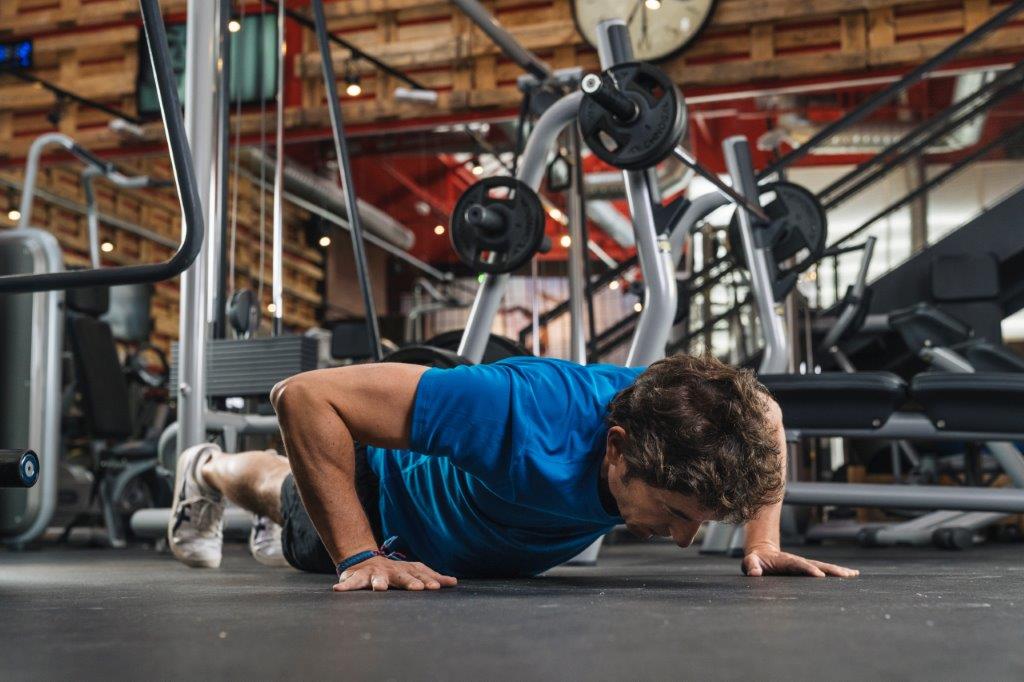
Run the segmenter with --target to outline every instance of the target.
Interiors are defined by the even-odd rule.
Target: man
[[[456,584],[456,577],[516,577],[536,575],[570,559],[616,525],[623,523],[639,537],[670,536],[681,548],[689,545],[702,522],[714,519],[748,523],[743,571],[748,575],[787,574],[851,577],[858,572],[780,551],[779,526],[786,453],[780,410],[750,372],[728,366],[712,358],[677,355],[640,370],[529,357],[445,370],[387,363],[306,372],[277,385],[270,396],[279,417],[288,461],[269,452],[222,455],[208,445],[190,449],[179,460],[175,510],[168,533],[173,553],[191,566],[217,566],[220,561],[220,516],[223,496],[282,525],[282,551],[289,564],[301,570],[338,573],[337,590],[435,589]],[[398,537],[387,549],[376,550],[393,535]]]

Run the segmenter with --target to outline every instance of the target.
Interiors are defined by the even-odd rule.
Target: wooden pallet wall
[[[927,58],[1007,4],[1006,0],[720,0],[709,28],[683,55],[671,59],[663,66],[686,89],[794,79],[909,65]],[[503,57],[489,39],[448,3],[434,0],[339,0],[325,4],[331,28],[441,94],[436,106],[396,102],[391,94],[398,80],[377,73],[365,62],[354,65],[363,77],[364,95],[344,100],[345,118],[350,125],[456,114],[472,114],[514,109],[520,97],[514,83],[521,70]],[[132,112],[137,67],[137,16],[135,0],[4,0],[0,5],[0,41],[35,35],[37,73],[83,95]],[[575,64],[596,69],[596,56],[575,30],[569,0],[489,0],[486,4],[524,45],[556,66]],[[0,156],[22,156],[34,135],[53,128],[45,119],[54,97],[36,86],[7,78],[0,80]],[[302,84],[301,99],[289,108],[285,123],[292,129],[327,126],[316,46],[306,30],[293,71]],[[100,148],[130,144],[105,128],[106,116],[69,103],[59,127],[89,146]],[[1021,51],[1024,44],[1024,17],[967,51],[972,56]],[[336,45],[331,52],[340,78],[351,55]],[[259,113],[245,112],[238,122],[248,133],[259,129]],[[169,16],[181,17],[185,0],[166,0],[162,3]],[[160,141],[162,132],[158,124],[147,127],[151,141]],[[248,12],[263,5],[249,0]],[[302,10],[307,3],[291,3]]]

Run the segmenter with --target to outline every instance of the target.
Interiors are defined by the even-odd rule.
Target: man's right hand
[[[416,591],[427,589],[436,590],[442,587],[454,587],[457,583],[456,578],[439,574],[422,563],[392,560],[382,557],[373,557],[350,568],[342,573],[338,582],[333,587],[333,591],[340,592],[368,589],[375,591],[385,591],[392,588]]]

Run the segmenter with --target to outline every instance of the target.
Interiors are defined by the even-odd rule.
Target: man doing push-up
[[[270,397],[279,417],[287,459],[268,451],[225,455],[212,445],[193,446],[179,457],[175,508],[168,530],[173,553],[189,566],[219,566],[221,557],[221,519],[225,497],[282,527],[258,528],[252,543],[255,554],[269,564],[277,556],[300,570],[338,574],[334,590],[436,589],[456,584],[456,577],[521,577],[537,575],[572,558],[620,523],[642,538],[669,537],[680,547],[688,546],[702,523],[714,519],[747,524],[743,570],[747,575],[790,574],[850,577],[858,572],[781,551],[778,532],[787,453],[779,408],[753,374],[707,357],[676,355],[642,370],[603,365],[583,366],[555,359],[513,358],[493,364],[440,369],[387,362],[305,372],[276,385]]]

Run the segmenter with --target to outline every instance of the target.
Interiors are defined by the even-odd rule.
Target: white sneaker
[[[174,556],[189,566],[213,568],[219,567],[222,558],[224,501],[222,495],[210,489],[199,480],[198,467],[205,462],[210,454],[220,451],[218,445],[206,443],[191,447],[181,453],[177,461],[174,497],[175,503],[168,525],[168,542]]]
[[[266,516],[255,516],[249,539],[249,546],[252,556],[261,564],[272,567],[285,567],[289,565],[283,554],[281,539],[282,527]]]

